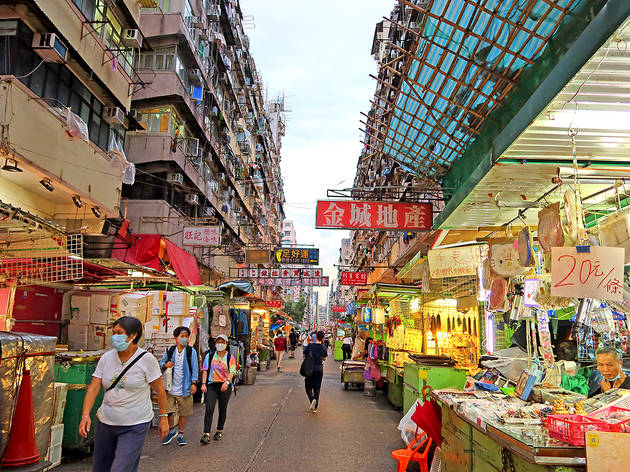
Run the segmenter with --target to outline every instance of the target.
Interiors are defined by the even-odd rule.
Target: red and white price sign
[[[624,248],[612,247],[599,247],[593,246],[588,248],[591,252],[580,252],[574,247],[552,247],[552,277],[551,296],[577,298],[594,298],[613,301],[621,301],[623,296]]]
[[[282,306],[282,301],[280,300],[269,300],[265,301],[265,303],[268,308],[281,308]]]
[[[202,227],[185,227],[183,237],[183,246],[220,246],[220,240],[221,230],[219,226],[204,226]]]

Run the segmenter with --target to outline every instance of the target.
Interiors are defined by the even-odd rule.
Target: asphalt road
[[[380,472],[396,470],[390,451],[405,446],[396,427],[402,414],[394,410],[379,391],[376,397],[368,397],[356,390],[344,391],[339,376],[339,364],[329,359],[326,364],[319,410],[317,414],[309,413],[303,378],[298,375],[299,360],[285,359],[284,373],[273,371],[259,372],[254,386],[240,386],[236,397],[231,397],[223,440],[206,446],[199,445],[203,424],[203,405],[195,404],[195,415],[189,419],[186,430],[187,446],[177,446],[175,441],[166,446],[162,445],[154,428],[150,432],[144,447],[139,470],[143,472],[170,471],[174,472],[219,471],[248,472],[272,472],[293,471],[297,472],[342,471]],[[59,472],[91,471],[91,457],[84,460],[64,463],[55,470]]]

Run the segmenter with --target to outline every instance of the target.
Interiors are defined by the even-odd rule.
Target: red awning
[[[164,270],[165,268],[161,260],[164,257],[162,245],[163,240],[168,258],[176,275],[183,285],[201,285],[201,278],[195,257],[165,238],[158,234],[134,234],[124,238],[119,237],[115,247],[112,252],[112,257],[121,261],[150,268],[157,270]],[[126,243],[129,247],[120,248],[121,243]]]
[[[202,285],[201,278],[196,259],[195,257],[165,238],[166,248],[170,262],[177,276],[184,286]]]

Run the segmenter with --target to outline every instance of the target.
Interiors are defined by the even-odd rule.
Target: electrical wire
[[[40,66],[44,64],[45,60],[42,60],[34,69],[25,75],[16,77],[17,79],[21,79],[25,78],[29,76],[39,69]]]

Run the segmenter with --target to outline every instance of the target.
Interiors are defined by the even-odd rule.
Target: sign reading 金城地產
[[[428,251],[428,258],[430,274],[431,278],[441,278],[476,275],[478,267],[481,265],[481,253],[480,246],[476,245],[470,246],[437,249]]]
[[[280,300],[267,300],[266,302],[265,300],[266,307],[271,308],[281,308],[282,306],[282,301]]]
[[[216,225],[214,226],[188,227],[184,227],[183,240],[183,246],[220,246],[220,237],[221,233],[220,226]]]
[[[344,313],[346,312],[346,308],[342,306],[333,306],[333,312],[336,313]]]
[[[368,275],[366,272],[358,272],[342,271],[341,278],[341,285],[362,286],[367,285]]]
[[[431,203],[359,201],[323,200],[317,202],[316,213],[316,227],[332,229],[367,229],[389,231],[407,231],[430,230],[433,223],[433,212]]]
[[[581,298],[594,298],[603,300],[618,301],[623,300],[624,248],[612,247],[585,247],[585,252],[579,252],[577,247],[552,247],[552,272],[551,295],[560,297]]]
[[[275,249],[275,261],[282,264],[296,264],[315,265],[319,263],[319,248],[286,248],[284,247]]]

